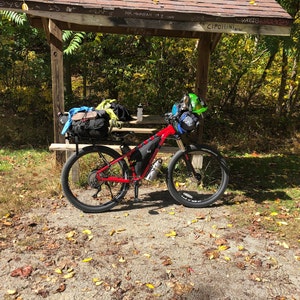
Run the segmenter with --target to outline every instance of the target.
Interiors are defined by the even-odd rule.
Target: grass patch
[[[38,205],[41,198],[42,198],[60,194],[59,174],[59,170],[56,169],[54,162],[54,155],[46,151],[36,150],[18,150],[0,149],[0,177],[1,181],[0,188],[0,217],[8,213],[15,213],[27,209],[33,205]]]
[[[242,155],[232,154],[227,156],[227,161],[230,167],[230,183],[224,203],[232,210],[231,219],[238,226],[244,226],[250,228],[263,229],[271,233],[277,234],[280,238],[292,244],[299,244],[300,238],[300,157],[295,155],[260,155],[256,153]],[[60,170],[55,167],[55,155],[47,151],[31,150],[12,150],[0,149],[0,176],[1,180],[0,191],[0,217],[8,213],[15,213],[26,210],[35,205],[42,205],[41,199],[48,199],[61,196],[60,177]],[[158,180],[164,180],[164,175],[159,173]],[[166,172],[166,165],[164,164],[162,170]],[[164,156],[164,162],[169,160]]]
[[[280,238],[291,244],[299,245],[300,239],[300,178],[299,174],[300,166],[300,157],[296,155],[260,155],[255,153],[239,156],[233,156],[228,158],[231,170],[230,182],[228,195],[229,201],[232,205],[232,217],[239,225],[251,227],[261,228],[270,233],[274,233],[278,234]]]

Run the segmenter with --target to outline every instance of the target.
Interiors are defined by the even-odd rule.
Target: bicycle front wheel
[[[169,192],[174,199],[185,206],[195,208],[207,207],[219,199],[224,193],[227,187],[229,179],[228,169],[225,161],[221,154],[209,146],[204,145],[198,146],[192,145],[185,151],[179,151],[174,155],[169,164],[167,176],[167,184]]]
[[[102,146],[91,146],[83,148],[78,154],[73,154],[67,161],[63,168],[61,176],[62,189],[67,199],[77,208],[87,213],[98,213],[110,210],[113,207],[118,204],[125,195],[128,189],[129,185],[128,183],[111,182],[102,182],[97,180],[96,175],[97,171],[114,160],[120,157],[120,154],[114,150],[110,148]],[[113,164],[101,175],[102,177],[109,176],[119,177],[129,179],[129,170],[128,166],[124,160],[121,160],[117,163]]]

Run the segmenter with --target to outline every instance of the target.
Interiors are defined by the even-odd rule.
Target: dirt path
[[[241,228],[232,221],[229,208],[223,205],[205,209],[188,209],[175,204],[166,192],[143,189],[141,195],[143,202],[120,206],[111,212],[91,215],[82,213],[63,200],[43,200],[39,207],[19,216],[8,216],[1,220],[0,250],[1,248],[0,295],[1,299],[110,299],[240,299],[300,299],[300,272],[299,249],[288,247],[275,238],[260,230],[255,224],[250,228]]]

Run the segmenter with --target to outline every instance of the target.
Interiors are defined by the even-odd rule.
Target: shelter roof
[[[26,13],[31,16],[32,23],[36,26],[41,26],[41,18],[48,18],[58,20],[61,28],[77,31],[92,31],[139,34],[162,35],[196,37],[202,32],[222,32],[273,35],[288,35],[293,20],[289,14],[274,0],[166,0],[44,0],[36,1],[26,0],[29,9]],[[0,9],[20,11],[24,0],[0,0]]]

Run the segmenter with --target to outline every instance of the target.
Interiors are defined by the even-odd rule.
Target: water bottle
[[[153,165],[152,165],[151,169],[146,177],[146,180],[151,181],[155,180],[159,171],[160,171],[162,164],[162,159],[158,159],[158,161],[157,159]]]
[[[140,122],[143,120],[143,108],[141,102],[138,106],[137,111],[137,121]]]

